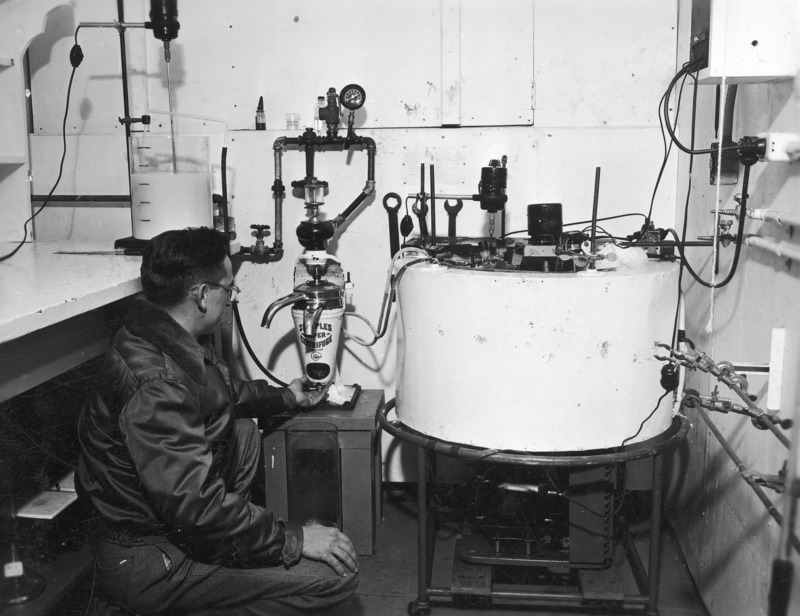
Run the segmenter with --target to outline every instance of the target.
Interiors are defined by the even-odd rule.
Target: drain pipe
[[[282,151],[287,137],[278,137],[273,144],[274,156],[274,173],[275,179],[272,187],[274,202],[274,242],[272,252],[279,259],[283,252],[282,231],[282,210],[283,200],[285,196],[285,188],[282,182]]]

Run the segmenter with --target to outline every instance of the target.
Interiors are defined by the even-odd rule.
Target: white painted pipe
[[[756,247],[782,257],[794,260],[800,260],[800,246],[788,243],[784,241],[778,242],[755,235],[746,236],[745,245]]]
[[[747,212],[748,217],[755,219],[776,223],[780,225],[786,225],[795,226],[800,225],[800,215],[780,211],[772,209],[748,209]]]

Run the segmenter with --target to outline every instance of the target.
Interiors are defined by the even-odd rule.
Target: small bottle
[[[320,119],[320,111],[326,108],[325,96],[318,96],[313,115],[314,119],[313,128],[314,126],[314,131],[318,133],[322,132],[326,132],[327,128],[327,124],[324,120]]]
[[[266,130],[266,122],[263,104],[263,95],[259,99],[255,117],[255,130]]]

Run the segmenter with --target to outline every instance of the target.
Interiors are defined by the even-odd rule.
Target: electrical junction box
[[[751,0],[710,0],[708,68],[700,72],[701,83],[741,83],[757,83],[793,78],[798,71],[798,19],[799,3],[795,0],[770,0],[766,2],[755,2]]]

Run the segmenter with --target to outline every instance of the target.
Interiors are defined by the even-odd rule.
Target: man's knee
[[[329,607],[343,601],[353,594],[357,588],[359,583],[359,574],[351,572],[345,577],[340,576],[332,572],[333,574],[318,580],[311,592],[303,594],[304,608],[309,609],[319,609]]]

